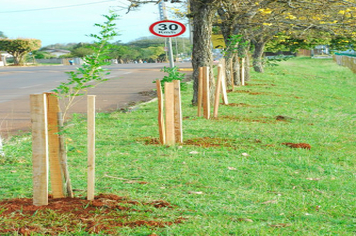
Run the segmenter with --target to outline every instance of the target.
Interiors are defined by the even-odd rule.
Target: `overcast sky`
[[[109,9],[114,9],[119,10],[120,19],[117,23],[120,34],[115,41],[120,40],[125,43],[141,37],[152,36],[149,30],[149,26],[153,23],[160,20],[159,15],[158,6],[154,4],[147,4],[143,6],[138,10],[126,14],[128,5],[126,0],[35,0],[31,1],[27,0],[0,0],[0,30],[8,37],[12,39],[17,38],[34,38],[42,40],[42,46],[58,43],[70,43],[89,42],[93,40],[85,35],[98,32],[95,26],[92,26],[96,23],[100,23],[104,22],[103,14],[109,14]],[[188,37],[188,32],[182,36]]]

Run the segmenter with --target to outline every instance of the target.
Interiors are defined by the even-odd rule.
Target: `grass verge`
[[[356,76],[346,68],[337,66],[331,59],[320,60],[305,58],[295,58],[282,63],[277,67],[267,68],[264,74],[252,73],[252,80],[247,82],[247,86],[238,88],[228,94],[230,105],[220,107],[218,119],[206,120],[196,116],[196,107],[190,106],[192,87],[182,94],[184,145],[175,147],[158,146],[154,140],[158,138],[157,117],[157,102],[141,105],[139,109],[128,113],[118,112],[97,114],[97,143],[96,192],[117,195],[148,202],[160,200],[170,202],[176,210],[156,209],[153,218],[182,218],[185,222],[158,227],[146,225],[134,227],[124,226],[117,231],[117,235],[149,235],[154,233],[158,235],[356,235],[355,181],[356,173],[355,167],[356,139],[355,129],[356,119],[355,96]],[[4,148],[7,157],[0,158],[1,170],[0,199],[31,197],[31,137],[25,135],[6,142]],[[72,119],[68,143],[71,178],[78,197],[85,195],[86,182],[86,118],[78,114]],[[44,228],[51,225],[64,228],[68,225],[68,217],[51,211],[55,222],[33,218],[32,225]],[[73,229],[59,233],[63,235],[75,234],[85,235],[82,224],[78,224]],[[135,219],[152,214],[143,210],[139,213],[133,212]],[[0,218],[0,226],[9,227],[7,219]],[[293,148],[293,144],[308,144],[307,148]],[[0,213],[6,208],[0,205]]]

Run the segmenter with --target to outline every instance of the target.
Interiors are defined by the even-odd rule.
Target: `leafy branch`
[[[88,36],[94,38],[94,43],[88,47],[92,48],[93,53],[84,57],[83,59],[84,63],[81,67],[76,68],[76,71],[66,72],[69,76],[69,78],[66,82],[62,82],[59,86],[52,91],[54,92],[64,101],[63,118],[65,117],[70,107],[74,105],[77,97],[86,94],[88,89],[94,87],[103,82],[109,79],[105,79],[105,75],[111,74],[108,70],[103,68],[103,66],[112,64],[107,60],[109,59],[108,55],[110,47],[109,41],[119,34],[116,31],[116,25],[115,21],[120,17],[116,14],[112,13],[111,15],[103,15],[107,20],[102,24],[95,24],[94,26],[101,28],[99,34],[91,34]]]
[[[180,83],[180,87],[182,91],[186,90],[187,88],[187,86],[185,82],[181,82],[185,79],[185,74],[178,71],[179,68],[176,66],[174,67],[165,67],[160,71],[168,73],[168,76],[164,76],[160,81],[162,89],[163,94],[164,92],[164,86],[165,82],[171,82],[174,80],[178,80],[182,83]],[[156,83],[156,81],[153,81],[153,83]]]

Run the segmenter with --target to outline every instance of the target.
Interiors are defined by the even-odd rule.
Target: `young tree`
[[[53,90],[63,102],[64,106],[62,110],[62,116],[60,120],[64,120],[69,109],[74,103],[77,97],[85,94],[89,88],[95,87],[98,84],[107,80],[103,76],[110,73],[105,69],[102,66],[111,64],[107,61],[110,47],[108,42],[118,35],[116,31],[116,26],[115,22],[119,16],[115,14],[111,14],[110,16],[104,15],[106,21],[102,24],[94,24],[101,29],[100,30],[99,34],[89,34],[95,40],[91,48],[93,53],[84,57],[84,64],[75,71],[67,72],[69,78],[67,82],[62,82],[57,88]],[[69,197],[73,195],[68,170],[67,161],[64,161],[65,165],[64,172],[66,188]],[[60,127],[60,138],[61,142],[60,149],[62,160],[66,160],[65,144],[64,139],[63,127]]]
[[[107,69],[101,67],[110,64],[107,60],[109,59],[110,47],[109,41],[118,35],[116,31],[116,25],[114,22],[118,19],[118,15],[114,14],[110,15],[104,15],[107,21],[102,24],[96,24],[94,25],[100,28],[99,34],[90,34],[89,36],[95,40],[90,47],[92,54],[87,55],[83,58],[84,64],[75,71],[67,72],[70,77],[67,82],[63,82],[54,90],[64,101],[63,118],[65,116],[69,108],[73,105],[75,98],[83,94],[89,88],[95,87],[99,83],[107,80],[103,76],[108,74]]]
[[[15,65],[23,65],[24,63],[25,56],[32,51],[37,50],[41,47],[41,41],[37,39],[0,39],[0,50],[5,51],[12,55],[14,57]]]

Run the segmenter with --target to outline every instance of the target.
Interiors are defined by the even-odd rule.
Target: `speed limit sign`
[[[186,31],[186,29],[185,25],[179,22],[175,21],[167,20],[162,20],[164,21],[159,21],[152,24],[149,28],[150,32],[155,35],[161,37],[176,37],[182,34]]]

